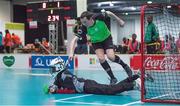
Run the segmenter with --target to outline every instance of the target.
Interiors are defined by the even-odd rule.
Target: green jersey
[[[159,35],[158,30],[154,23],[149,23],[147,27],[146,26],[145,40],[146,43],[150,43],[154,42],[158,39]]]
[[[90,39],[92,43],[96,43],[101,42],[103,41],[111,35],[111,34],[108,28],[104,22],[99,20],[96,20],[93,26],[90,26],[87,30],[88,34],[87,32],[88,36],[90,36]]]

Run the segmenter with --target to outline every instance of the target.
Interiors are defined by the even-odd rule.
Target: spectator
[[[121,45],[122,47],[121,53],[123,54],[126,54],[128,50],[128,41],[126,37],[125,37],[122,39],[123,41]]]
[[[178,53],[180,53],[180,34],[179,32],[179,37],[176,42],[177,50],[178,48]]]
[[[28,43],[30,44],[26,44],[22,49],[22,52],[25,53],[30,53],[34,52],[34,48],[35,48],[33,43]]]
[[[164,53],[168,53],[168,55],[171,48],[171,44],[169,40],[169,36],[167,35],[165,35],[165,41],[163,43],[163,49],[164,47],[163,51]]]
[[[26,44],[26,46],[24,46],[24,49],[30,49],[30,50],[34,49],[34,44],[30,43],[31,44]]]
[[[40,53],[40,43],[39,39],[35,39],[34,44],[34,48],[33,46],[34,49],[35,54],[36,53]]]
[[[46,38],[42,38],[42,44],[47,50],[49,48],[49,44]]]
[[[145,36],[145,40],[144,38],[146,44],[147,54],[153,54],[157,53],[157,48],[156,48],[158,44],[159,44],[157,40],[158,40],[159,36],[159,34],[157,28],[153,22],[153,17],[152,16],[148,16],[147,19],[148,24],[146,28]]]
[[[3,50],[4,50],[3,41],[3,36],[1,31],[0,33],[0,53],[4,53]]]
[[[159,54],[163,54],[164,45],[164,41],[159,38],[158,37],[158,41],[159,45],[157,45],[157,53]]]
[[[12,40],[13,45],[14,44],[12,48],[15,49],[16,48],[20,48],[22,45],[22,43],[19,36],[14,34],[13,32],[12,34],[12,38],[11,36]]]
[[[10,35],[9,30],[6,29],[5,32],[4,45],[5,49],[7,53],[11,53],[11,48],[12,44],[11,33]]]
[[[129,45],[130,39],[127,39],[126,44]]]
[[[140,46],[139,48],[139,42],[136,40],[137,36],[136,34],[132,34],[132,39],[129,43],[128,48],[129,48],[128,53],[133,54],[140,52],[140,48],[139,50]]]
[[[49,46],[49,44],[46,38],[42,38],[42,44],[43,48],[42,46],[41,49],[42,53],[44,53],[48,54],[50,49]]]
[[[175,41],[175,37],[171,37],[170,42],[171,49],[170,52],[172,54],[177,53],[177,47]]]

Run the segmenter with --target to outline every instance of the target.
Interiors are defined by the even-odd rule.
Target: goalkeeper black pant
[[[134,82],[133,84],[134,80],[135,80],[140,77],[138,75],[134,75],[131,77],[129,77],[122,81],[114,85],[112,85],[100,84],[93,80],[86,80],[84,86],[84,93],[93,94],[109,95],[113,95],[126,91],[133,90],[134,86]]]

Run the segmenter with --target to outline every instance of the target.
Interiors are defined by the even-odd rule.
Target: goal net
[[[142,63],[141,68],[142,87],[141,96],[142,101],[147,102],[152,102],[173,103],[180,103],[180,51],[178,47],[180,47],[177,42],[180,37],[180,5],[146,5],[141,7],[141,43],[142,45],[141,50],[143,51],[141,54]],[[152,25],[150,26],[149,22],[147,22],[148,17],[153,17],[154,28],[153,30]],[[150,34],[148,36],[152,35],[151,38],[150,36],[151,40],[150,42],[146,42],[145,40],[145,36],[147,36],[148,30]],[[153,79],[154,80],[150,81],[146,80],[146,74],[150,75]],[[155,32],[159,36],[155,38]],[[156,32],[151,31],[156,29]],[[147,27],[152,27],[148,29]],[[149,51],[147,50],[150,49]]]

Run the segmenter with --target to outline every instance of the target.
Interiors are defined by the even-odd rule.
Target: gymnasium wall
[[[111,30],[113,38],[113,43],[117,45],[117,44],[122,43],[122,41],[123,37],[130,38],[131,40],[131,36],[133,33],[137,34],[137,39],[139,42],[141,38],[140,31],[140,16],[138,15],[121,15],[115,14],[122,18],[125,22],[125,23],[124,27],[120,27],[119,24],[115,21],[117,20],[111,20]]]
[[[10,22],[11,20],[11,12],[10,8],[11,6],[10,1],[0,0],[0,30],[3,34],[4,36],[5,32],[4,33],[5,29],[5,24],[6,22]]]
[[[6,22],[10,22],[11,20],[11,5],[10,1],[0,0],[0,20]]]

